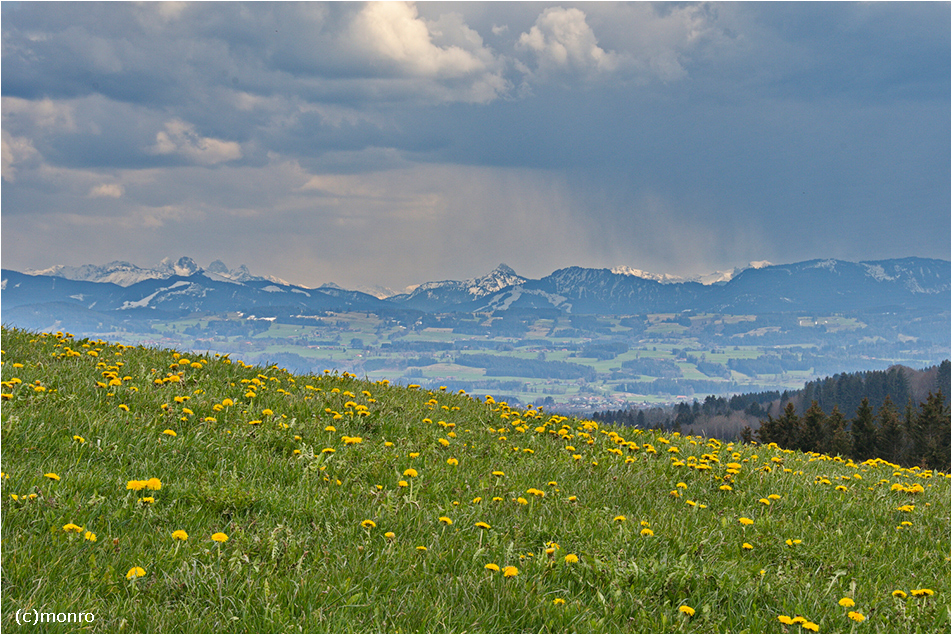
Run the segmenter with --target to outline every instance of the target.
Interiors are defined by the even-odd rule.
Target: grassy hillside
[[[948,632],[950,624],[950,481],[946,474],[900,469],[877,460],[858,465],[829,457],[595,424],[463,395],[363,381],[348,374],[297,376],[216,356],[202,357],[5,329],[2,334],[2,631],[387,632],[397,631],[776,632]],[[73,614],[84,622],[32,624],[45,614]]]

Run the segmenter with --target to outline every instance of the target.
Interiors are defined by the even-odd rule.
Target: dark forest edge
[[[668,412],[658,408],[595,412],[591,417],[597,421],[618,423],[643,428],[662,427],[694,434],[775,444],[785,449],[822,453],[860,461],[879,458],[901,466],[949,470],[952,443],[949,399],[951,361],[945,360],[939,365],[920,370],[897,366],[884,371],[839,374],[809,382],[799,391],[747,393],[729,397],[708,396],[704,401],[682,402]],[[843,413],[856,413],[850,420]]]

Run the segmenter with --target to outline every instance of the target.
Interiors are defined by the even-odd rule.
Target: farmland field
[[[86,336],[192,351],[237,355],[255,363],[279,365],[304,374],[333,368],[371,379],[399,383],[502,394],[515,404],[544,403],[561,411],[582,414],[600,410],[669,403],[744,392],[799,390],[807,380],[842,372],[883,369],[897,363],[920,369],[938,363],[950,354],[928,327],[894,318],[881,325],[865,324],[859,317],[782,315],[656,314],[637,316],[588,316],[532,314],[435,314],[377,315],[369,312],[327,313],[306,319],[223,314],[192,316],[144,327],[148,332],[124,331]],[[453,364],[457,356],[475,353],[540,362],[533,374],[475,373],[476,368]],[[588,366],[594,374],[562,382],[555,372],[546,377],[549,362],[566,362]],[[642,359],[676,364],[679,373],[672,376],[641,364]]]

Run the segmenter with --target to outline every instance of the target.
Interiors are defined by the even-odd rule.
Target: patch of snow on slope
[[[166,291],[184,286],[189,286],[191,283],[184,281],[179,281],[168,287],[159,289],[153,293],[137,301],[126,301],[119,309],[123,310],[135,308],[143,308],[148,306],[149,302],[159,294]]]

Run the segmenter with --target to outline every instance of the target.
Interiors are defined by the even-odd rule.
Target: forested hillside
[[[783,448],[837,455],[858,460],[880,458],[896,464],[948,470],[950,465],[950,363],[947,359],[940,365],[918,371],[898,365],[884,371],[840,374],[806,383],[802,390],[790,393],[768,392],[736,395],[729,398],[709,396],[702,402],[682,402],[661,417],[655,412],[634,409],[593,413],[596,420],[642,427],[659,424],[673,429],[725,438],[774,443]]]

